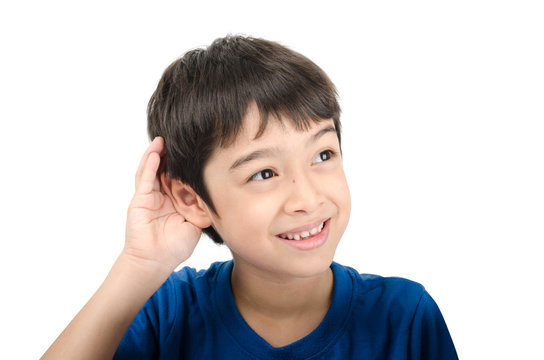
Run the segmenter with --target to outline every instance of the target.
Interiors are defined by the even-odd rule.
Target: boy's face
[[[309,131],[297,131],[287,119],[283,124],[274,119],[269,122],[262,136],[255,139],[260,122],[259,114],[255,105],[249,108],[244,121],[243,130],[230,147],[216,149],[204,168],[204,179],[218,215],[207,209],[213,225],[231,251],[237,267],[245,266],[264,273],[285,276],[306,277],[316,275],[328,269],[339,241],[347,225],[350,213],[350,195],[343,168],[339,144],[332,120],[313,123]]]

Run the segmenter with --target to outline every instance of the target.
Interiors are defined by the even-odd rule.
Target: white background
[[[337,252],[336,260],[364,272],[407,277],[423,283],[442,309],[461,359],[544,359],[542,251],[539,245],[544,239],[544,12],[540,1],[384,1],[360,2],[280,1],[176,2],[170,1],[136,2],[14,1],[0,5],[0,114],[1,118],[0,235],[1,244],[0,353],[1,359],[32,359],[40,356],[99,286],[123,245],[125,213],[133,191],[133,174],[147,144],[145,107],[165,66],[188,50],[230,33],[242,33],[275,40],[308,56],[327,72],[338,87],[343,108],[345,166],[352,193],[353,209],[349,226]],[[227,250],[204,238],[187,264],[204,269],[213,261],[230,258]]]

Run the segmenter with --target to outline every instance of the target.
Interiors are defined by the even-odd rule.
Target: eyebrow
[[[238,159],[230,166],[229,171],[232,171],[241,166],[251,161],[256,160],[262,158],[270,157],[280,152],[280,148],[276,147],[270,147],[256,150]],[[315,142],[324,135],[330,132],[337,132],[334,126],[331,125],[319,130],[318,132],[308,139],[307,144]]]

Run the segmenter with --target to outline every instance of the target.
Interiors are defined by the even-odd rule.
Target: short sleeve
[[[152,299],[150,299],[139,312],[124,336],[114,356],[114,360],[131,359],[152,359],[156,358],[157,346],[158,342],[155,330],[158,325],[158,318],[154,308]]]
[[[174,277],[170,276],[165,282],[153,295],[146,303],[136,316],[123,338],[115,354],[114,359],[154,359],[158,357],[159,353],[159,348],[163,347],[167,343],[177,316],[177,305],[183,306],[176,295]]]
[[[425,291],[422,295],[416,309],[411,328],[410,343],[410,359],[415,360],[437,359],[444,360],[458,360],[458,358],[453,342],[443,317],[437,305],[430,295]]]

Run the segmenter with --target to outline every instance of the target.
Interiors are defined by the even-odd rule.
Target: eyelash
[[[321,159],[322,161],[320,162],[331,160],[336,154],[336,152],[332,150],[328,149],[328,150],[321,151],[316,157],[318,156],[322,157],[320,156],[325,153],[328,154],[329,157],[325,160]]]
[[[264,169],[252,175],[248,180],[248,182],[253,181],[261,181],[269,179],[273,177],[277,176],[273,170],[269,169]],[[336,152],[332,150],[329,149],[327,150],[322,151],[314,157],[314,159],[319,156],[321,161],[318,162],[325,162],[330,160],[336,156]],[[322,159],[321,156],[323,154],[328,154],[328,158],[326,159]],[[257,180],[256,177],[261,174],[261,179]],[[262,176],[266,173],[268,175]]]
[[[275,176],[277,176],[276,175],[273,170],[269,169],[265,169],[256,173],[250,177],[248,181],[261,181],[266,180]],[[268,177],[262,176],[264,173],[272,174],[272,175]],[[256,177],[261,174],[261,179],[256,179]]]

